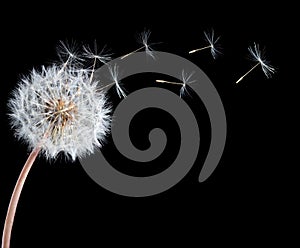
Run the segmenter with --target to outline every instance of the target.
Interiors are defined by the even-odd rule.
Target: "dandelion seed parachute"
[[[119,74],[118,67],[115,63],[114,66],[109,65],[109,67],[108,68],[112,78],[114,85],[115,83],[117,93],[120,99],[121,97],[126,98],[127,96],[125,92],[120,85],[120,83],[118,77]]]
[[[259,63],[260,64],[263,71],[267,78],[271,78],[273,76],[271,75],[275,73],[275,68],[270,65],[268,61],[267,61],[265,56],[264,51],[259,49],[259,44],[254,43],[253,49],[251,46],[248,49],[249,53],[250,51],[251,59]]]
[[[221,37],[219,37],[215,39],[214,34],[214,30],[213,30],[210,32],[212,33],[204,32],[205,38],[206,36],[206,39],[210,45],[210,50],[212,55],[215,60],[218,54],[219,53],[221,53],[217,50],[216,45],[217,43],[220,38]]]
[[[148,42],[151,32],[150,30],[146,30],[140,35],[139,40],[143,45],[145,47],[145,51],[147,55],[148,55],[154,59],[155,59],[155,57],[153,53],[153,51],[151,47]]]
[[[267,78],[271,78],[272,76],[275,72],[276,71],[274,67],[272,67],[266,59],[264,52],[264,51],[259,49],[259,45],[255,43],[254,44],[253,49],[251,46],[247,48],[250,54],[250,59],[258,63],[256,63],[256,64],[236,81],[236,85],[237,84],[244,79],[245,75],[246,76],[256,68],[260,65],[264,73]]]
[[[71,64],[75,65],[75,63],[80,64],[85,61],[84,60],[81,56],[81,53],[79,49],[79,46],[75,41],[67,42],[60,41],[58,46],[57,47],[57,53],[62,62],[63,61],[67,60],[64,63],[65,65],[73,63]]]
[[[98,51],[96,42],[94,43],[94,47],[92,50],[91,48],[87,46],[83,46],[84,53],[82,54],[87,58],[98,60],[103,63],[105,64],[111,60],[112,59],[111,56],[113,54],[105,53],[105,46],[99,53]]]
[[[123,59],[143,49],[145,49],[146,54],[151,57],[155,60],[155,56],[154,55],[153,50],[148,42],[151,32],[150,30],[145,30],[140,34],[139,34],[138,38],[138,42],[143,45],[143,46],[121,57],[121,59]]]
[[[156,82],[161,83],[171,84],[176,85],[181,85],[180,91],[179,94],[181,99],[187,93],[188,95],[187,87],[186,89],[187,84],[190,84],[196,82],[196,80],[194,80],[190,81],[191,77],[193,76],[194,72],[193,72],[190,74],[185,73],[184,69],[183,71],[182,69],[181,78],[182,82],[174,82],[163,80],[156,80]]]
[[[214,60],[215,59],[216,59],[218,54],[221,52],[217,49],[217,43],[220,38],[220,36],[216,38],[215,37],[214,30],[212,29],[210,33],[206,32],[204,32],[204,35],[206,40],[209,44],[209,45],[196,49],[189,51],[189,55],[190,54],[200,51],[201,51],[205,49],[210,49],[211,54]]]
[[[186,86],[188,84],[190,84],[196,82],[196,80],[194,80],[190,81],[191,77],[193,76],[194,72],[193,72],[190,74],[185,73],[183,69],[182,72],[182,82],[183,82],[182,86],[180,90],[180,98],[181,98],[187,93],[188,93]]]

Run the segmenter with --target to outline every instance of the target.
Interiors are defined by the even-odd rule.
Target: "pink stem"
[[[11,198],[8,209],[7,214],[4,225],[2,240],[2,248],[9,248],[10,246],[10,241],[12,228],[16,211],[17,206],[20,196],[22,189],[28,174],[35,160],[41,149],[40,145],[31,152],[21,172],[17,181],[13,192]]]

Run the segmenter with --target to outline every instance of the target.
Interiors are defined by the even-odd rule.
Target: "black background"
[[[1,8],[7,15],[1,17],[1,116],[2,160],[0,170],[0,222],[2,227],[10,197],[18,175],[29,153],[25,144],[16,140],[7,120],[7,100],[20,78],[32,69],[57,60],[55,49],[59,40],[73,40],[85,44],[97,40],[100,47],[106,44],[118,57],[139,47],[134,37],[146,27],[152,31],[150,40],[158,43],[154,49],[174,53],[187,58],[198,65],[210,78],[219,92],[226,111],[228,126],[228,139],[223,156],[217,168],[208,180],[200,184],[197,180],[203,158],[199,156],[198,163],[182,181],[169,190],[158,195],[144,198],[130,198],[114,194],[105,190],[92,181],[78,162],[70,163],[62,159],[50,163],[41,157],[36,161],[27,179],[18,207],[13,230],[11,247],[80,247],[98,247],[106,244],[133,245],[143,246],[147,244],[159,245],[163,241],[169,243],[182,241],[187,247],[187,242],[220,241],[232,244],[255,244],[262,241],[271,242],[277,240],[283,227],[281,223],[288,218],[282,213],[281,202],[288,202],[286,193],[283,189],[283,179],[287,177],[288,169],[282,171],[280,134],[278,120],[285,118],[280,99],[285,92],[284,85],[289,80],[285,72],[286,51],[282,39],[289,31],[294,19],[291,6],[251,2],[238,5],[232,3],[220,4],[216,2],[202,3],[183,2],[166,4],[151,2],[142,2],[135,4],[73,2],[66,5],[49,1],[39,5],[14,6]],[[247,49],[254,41],[265,46],[268,58],[279,71],[269,81],[260,70],[256,70],[238,85],[234,83],[253,63],[247,59]],[[147,147],[147,135],[140,139],[142,132],[147,133],[143,125],[166,127],[170,120],[170,130],[176,130],[171,119],[150,110],[139,115],[133,124],[132,139],[141,148]],[[216,34],[220,35],[223,55],[214,61],[209,52],[205,51],[189,56],[186,52],[204,44],[203,31],[214,27]],[[107,148],[105,152],[108,157],[114,158],[116,168],[126,167],[129,172],[143,175],[143,168],[136,172],[124,160],[114,157],[115,153]],[[190,98],[187,102],[201,115],[206,111],[197,110],[198,99]],[[130,79],[123,83],[130,89],[137,87],[136,81],[140,82],[144,78],[139,78],[130,85]],[[171,158],[175,154],[178,144],[167,148]],[[145,75],[144,87],[150,85],[153,75]],[[150,164],[159,169],[163,162]],[[111,91],[111,101],[117,99]],[[161,86],[173,91],[172,87]],[[108,141],[108,148],[113,146]]]

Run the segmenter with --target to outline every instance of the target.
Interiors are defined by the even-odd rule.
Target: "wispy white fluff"
[[[72,63],[74,66],[76,62],[76,64],[79,65],[84,61],[81,54],[79,45],[75,42],[66,42],[60,41],[58,46],[57,47],[57,53],[61,61],[65,61],[65,65],[68,64]]]
[[[115,63],[114,66],[109,65],[108,68],[111,75],[113,81],[116,87],[116,89],[117,93],[120,98],[126,98],[127,96],[123,89],[121,88],[120,83],[118,78],[119,74],[118,67]]]
[[[11,123],[15,131],[17,137],[25,141],[32,148],[41,145],[43,151],[47,158],[54,158],[61,152],[74,160],[85,155],[93,152],[95,147],[100,147],[109,128],[110,119],[109,115],[110,109],[106,102],[105,96],[101,92],[97,91],[97,84],[90,81],[90,71],[83,69],[79,69],[70,63],[66,63],[62,65],[54,65],[47,67],[42,67],[41,71],[33,70],[30,75],[22,80],[18,86],[9,102],[10,114]]]
[[[217,48],[217,43],[220,38],[220,36],[216,38],[215,37],[214,31],[212,28],[211,32],[204,32],[204,34],[205,38],[209,45],[196,49],[189,51],[189,55],[190,54],[201,51],[206,49],[210,49],[210,51],[214,59],[218,58],[217,57],[217,56],[220,52]]]
[[[217,49],[216,45],[218,41],[220,38],[220,36],[216,38],[215,37],[214,30],[212,29],[210,33],[208,32],[204,32],[204,34],[206,38],[206,39],[210,46],[210,50],[213,57],[215,60],[217,57],[218,53],[220,53]]]
[[[181,75],[181,81],[183,82],[175,82],[171,81],[161,80],[160,79],[156,80],[156,82],[161,83],[176,85],[180,85],[180,98],[181,98],[187,94],[188,94],[187,87],[185,87],[189,84],[196,82],[196,80],[190,80],[194,73],[195,72],[188,74],[184,72],[186,71],[182,70]]]
[[[196,82],[196,80],[194,80],[190,81],[191,77],[193,76],[194,72],[190,74],[185,73],[183,69],[182,72],[182,77],[181,75],[182,81],[182,86],[180,90],[180,98],[182,98],[187,92],[188,94],[186,87],[187,84],[190,84]]]
[[[146,54],[155,59],[154,52],[153,54],[153,49],[151,47],[149,43],[149,38],[151,33],[150,30],[145,30],[140,34],[138,36],[138,42],[143,45],[137,49],[127,54],[123,55],[120,59],[123,59],[137,52],[143,50],[141,49],[145,49]]]
[[[142,43],[145,48],[145,50],[146,54],[153,58],[154,60],[155,58],[155,57],[153,53],[153,49],[150,47],[149,43],[149,39],[151,32],[150,30],[145,30],[140,34],[139,38],[139,42]]]
[[[112,54],[107,52],[105,48],[105,46],[99,53],[98,50],[97,45],[95,41],[94,46],[93,48],[92,48],[88,46],[83,46],[84,53],[82,54],[87,58],[94,59],[100,61],[100,62],[105,64],[111,60],[111,56]]]
[[[260,50],[259,48],[259,44],[254,43],[254,45],[252,49],[251,45],[248,49],[250,53],[251,57],[251,59],[259,63],[260,64],[263,71],[267,78],[269,78],[271,77],[274,72],[275,74],[275,68],[271,66],[267,60],[266,59],[264,52],[264,50]]]
[[[240,82],[249,74],[256,68],[260,65],[263,71],[267,78],[271,78],[272,74],[276,73],[275,72],[275,68],[271,66],[265,57],[264,50],[261,50],[260,51],[258,43],[257,45],[255,42],[253,47],[248,47],[248,49],[250,53],[250,59],[256,62],[256,64],[236,81],[236,85],[237,84]]]

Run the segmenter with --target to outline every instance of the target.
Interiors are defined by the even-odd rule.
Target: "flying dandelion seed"
[[[193,72],[190,74],[185,74],[184,70],[182,70],[182,80],[183,84],[180,90],[180,95],[181,99],[187,92],[188,94],[187,88],[186,90],[186,85],[189,84],[196,82],[196,80],[194,80],[190,81],[191,77],[193,76],[194,72]]]
[[[220,36],[215,39],[214,30],[212,30],[211,33],[205,32],[204,33],[206,40],[209,44],[209,45],[196,49],[189,51],[189,55],[190,54],[203,50],[208,49],[210,49],[212,56],[215,60],[217,57],[218,53],[220,53],[220,52],[217,48],[217,43],[220,38]]]
[[[138,38],[138,42],[142,44],[143,46],[121,57],[121,59],[123,59],[137,52],[143,50],[141,49],[145,49],[146,54],[155,59],[155,57],[152,49],[148,43],[149,38],[151,33],[149,30],[145,30],[140,34]]]
[[[275,68],[271,66],[265,57],[264,50],[261,51],[258,44],[254,43],[254,45],[252,49],[251,45],[248,49],[250,53],[251,59],[252,60],[256,62],[257,62],[254,66],[236,81],[236,85],[237,84],[244,79],[245,75],[246,76],[257,67],[258,67],[260,64],[263,71],[267,78],[271,78],[273,76],[271,75],[275,73]]]
[[[57,53],[60,59],[66,67],[67,64],[79,65],[77,66],[81,65],[84,60],[85,59],[81,58],[81,54],[79,51],[79,45],[75,42],[73,41],[68,43],[68,42],[59,41],[59,45],[57,47]]]
[[[108,68],[110,73],[113,80],[113,83],[110,84],[105,86],[105,87],[110,86],[114,84],[115,84],[117,93],[120,99],[121,97],[126,98],[127,96],[124,90],[121,88],[120,83],[118,77],[119,74],[118,67],[115,63],[114,66],[109,66]]]
[[[3,232],[2,243],[2,248],[9,248],[12,227],[18,201],[25,181],[30,169],[38,154],[43,154],[47,159],[56,158],[58,154],[63,153],[69,158],[74,161],[77,157],[83,157],[88,154],[93,153],[96,147],[100,147],[109,129],[110,117],[110,108],[106,102],[104,94],[98,91],[96,82],[92,83],[90,70],[79,68],[74,63],[69,62],[75,58],[75,55],[70,53],[70,55],[65,63],[61,65],[54,65],[47,67],[43,67],[40,72],[33,70],[29,76],[21,81],[18,86],[8,104],[10,111],[10,118],[12,127],[15,131],[16,136],[20,139],[25,141],[32,151],[25,164],[15,186],[8,209]]]
[[[112,54],[108,52],[108,51],[105,46],[99,53],[98,51],[97,44],[95,40],[93,49],[88,46],[83,46],[84,53],[82,54],[87,58],[88,58],[100,61],[101,63],[105,64],[111,60],[112,58],[111,59]]]
[[[185,73],[183,69],[181,75],[182,82],[175,82],[163,80],[156,80],[156,82],[160,83],[164,83],[176,85],[181,85],[180,92],[180,98],[182,98],[188,92],[186,87],[188,83],[189,84],[196,82],[196,80],[194,80],[190,81],[190,80],[194,73],[188,74]]]
[[[96,41],[95,40],[93,51],[90,47],[86,46],[83,46],[84,53],[82,54],[87,58],[92,59],[94,60],[92,68],[91,76],[90,77],[90,82],[93,78],[93,76],[95,69],[97,61],[99,61],[104,64],[105,64],[111,60],[111,55],[113,55],[109,53],[105,53],[105,47],[100,51],[102,52],[98,52],[97,45]]]

